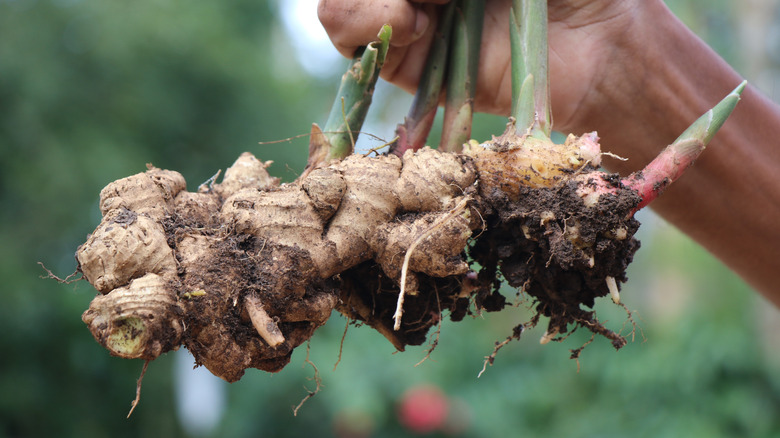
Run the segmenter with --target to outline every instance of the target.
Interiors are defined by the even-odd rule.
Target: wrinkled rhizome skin
[[[625,269],[639,245],[632,237],[639,224],[631,216],[640,199],[635,192],[621,186],[619,177],[594,170],[600,157],[595,135],[589,134],[555,148],[554,156],[519,147],[502,136],[485,145],[472,145],[462,154],[446,154],[427,148],[398,157],[353,155],[342,161],[310,171],[301,181],[281,185],[266,172],[267,165],[246,152],[226,173],[223,182],[188,192],[181,174],[156,168],[112,183],[101,192],[102,222],[76,254],[82,274],[100,292],[83,316],[95,338],[113,354],[121,357],[151,359],[183,345],[192,352],[197,362],[227,381],[237,381],[248,367],[276,372],[288,364],[293,349],[308,340],[335,310],[377,329],[398,349],[423,343],[429,330],[447,309],[454,321],[475,310],[500,311],[506,301],[498,292],[498,273],[536,299],[538,313],[550,317],[550,330],[563,334],[572,323],[606,335],[619,348],[625,341],[599,324],[588,309],[596,297],[608,295],[607,276],[625,282]],[[404,258],[412,245],[400,330],[392,328]],[[473,261],[483,267],[479,273],[471,271]]]

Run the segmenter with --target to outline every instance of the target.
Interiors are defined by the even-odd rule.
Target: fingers
[[[391,46],[381,73],[382,78],[411,93],[415,93],[438,22],[438,15],[442,4],[446,4],[449,0],[406,1],[408,0],[321,0],[318,7],[319,18],[338,51],[346,57],[352,57],[356,49],[375,40],[377,33],[383,24],[390,24],[393,28]],[[476,108],[480,111],[507,115],[511,103],[509,65],[508,13],[510,4],[509,0],[486,2],[485,24],[483,34],[481,65],[477,88]]]
[[[363,46],[376,39],[379,29],[385,24],[390,24],[393,29],[391,45],[397,47],[402,47],[413,43],[423,35],[430,25],[430,19],[420,5],[403,0],[320,0],[318,7],[319,18],[334,45],[341,54],[347,57],[352,57],[356,48]],[[445,0],[435,0],[439,3]]]

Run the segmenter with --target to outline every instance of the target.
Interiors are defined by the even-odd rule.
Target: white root
[[[273,318],[270,317],[263,307],[261,300],[255,296],[248,296],[245,300],[246,307],[253,325],[260,337],[268,343],[271,348],[276,347],[285,341],[284,336]]]
[[[611,276],[606,276],[606,283],[612,299],[615,304],[620,304],[620,295],[617,284],[615,278]]]
[[[557,327],[550,330],[546,331],[540,340],[540,345],[544,345],[548,343],[556,337],[559,333],[559,331]]]
[[[401,324],[401,320],[403,313],[403,305],[405,296],[406,280],[410,258],[416,247],[431,235],[435,231],[445,224],[446,222],[466,208],[471,197],[465,196],[450,212],[436,220],[431,227],[419,236],[410,246],[406,252],[402,266],[400,284],[400,289],[395,312],[393,316],[394,322],[394,331],[400,330]]]

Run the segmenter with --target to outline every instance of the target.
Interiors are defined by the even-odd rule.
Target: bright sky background
[[[280,8],[282,21],[290,43],[295,50],[296,59],[308,74],[320,77],[337,75],[339,78],[349,64],[333,46],[328,37],[317,16],[317,0],[277,0]],[[380,79],[374,94],[372,109],[369,113],[362,130],[383,138],[385,140],[378,140],[366,135],[359,136],[355,151],[363,153],[386,142],[393,137],[396,124],[401,121],[411,103],[412,96],[399,91]],[[334,82],[334,93],[338,82]]]
[[[281,16],[285,29],[296,52],[296,57],[307,73],[316,76],[327,76],[345,68],[346,63],[344,59],[332,45],[317,16],[317,6],[318,0],[278,0],[281,12]]]

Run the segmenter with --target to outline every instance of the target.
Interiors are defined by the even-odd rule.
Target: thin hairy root
[[[485,372],[488,365],[492,366],[498,353],[498,351],[513,340],[519,340],[524,330],[531,327],[535,326],[538,321],[538,315],[528,323],[524,324],[520,324],[514,327],[511,335],[507,337],[504,341],[496,342],[493,350],[490,355],[485,357],[482,368],[477,377],[479,378]]]
[[[630,333],[631,341],[634,343],[637,329],[639,329],[640,334],[643,340],[646,340],[642,327],[636,322],[633,315],[637,311],[632,311],[624,304],[620,302],[620,305],[625,311],[627,315],[627,319],[622,327],[620,332],[621,336],[626,324],[631,323],[632,328]]]
[[[254,327],[258,333],[268,344],[272,348],[276,347],[285,342],[285,339],[274,319],[270,317],[263,307],[262,303],[258,297],[252,295],[246,297],[245,302],[248,313]]]
[[[431,355],[438,345],[441,331],[441,318],[439,324],[437,326],[435,333],[435,337],[428,348],[426,349],[426,353],[424,357],[413,366],[416,367],[420,365],[430,358]],[[439,319],[441,316],[439,314]]]
[[[41,262],[37,262],[41,267],[48,274],[44,277],[43,275],[41,278],[46,279],[52,279],[62,284],[69,284],[74,283],[83,279],[83,275],[78,270],[70,274],[63,279],[56,275],[50,270]],[[79,278],[73,278],[77,276]]]
[[[135,409],[140,402],[140,398],[143,378],[145,375],[149,364],[152,360],[146,360],[143,367],[140,375],[137,381],[136,391],[136,395],[134,399],[131,404],[131,408],[126,418],[129,419]]]
[[[570,350],[571,353],[570,358],[576,360],[577,366],[577,371],[579,374],[580,368],[580,366],[579,357],[581,353],[589,344],[593,342],[595,338],[595,334],[592,334],[589,340],[577,349]]]
[[[300,401],[298,405],[293,408],[293,413],[296,417],[299,410],[307,401],[315,396],[321,390],[322,386],[322,382],[319,373],[318,369],[315,364],[311,361],[309,356],[310,350],[310,342],[307,342],[307,346],[306,355],[304,366],[306,364],[310,364],[314,371],[313,381],[314,379],[316,386],[313,391],[307,390],[308,394]]]
[[[338,356],[337,360],[334,365],[333,370],[334,371],[336,370],[342,358],[343,348],[346,337],[350,322],[351,321],[349,316],[346,316],[346,322],[342,336],[339,345],[339,349]]]
[[[394,324],[394,330],[398,331],[401,326],[401,320],[403,313],[403,306],[406,288],[407,276],[409,268],[409,262],[414,251],[420,244],[431,236],[445,224],[450,220],[465,210],[471,198],[467,197],[463,197],[457,205],[445,215],[436,220],[427,230],[418,236],[406,252],[401,270],[400,289],[395,312],[393,316]]]

